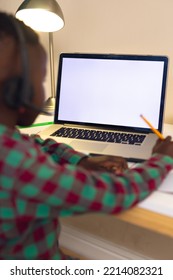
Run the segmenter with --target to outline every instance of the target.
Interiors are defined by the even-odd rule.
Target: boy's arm
[[[36,143],[38,143],[41,147],[42,151],[43,151],[50,155],[51,157],[56,163],[61,164],[78,164],[79,161],[86,156],[85,154],[78,152],[71,148],[69,145],[61,143],[57,143],[57,142],[50,138],[49,138],[45,140],[41,139],[38,135],[34,135],[34,139]]]
[[[127,163],[125,159],[121,157],[113,156],[99,156],[91,157],[85,154],[79,152],[70,147],[69,145],[61,143],[57,143],[57,142],[51,139],[42,140],[42,139],[37,136],[33,138],[35,138],[35,142],[41,145],[41,149],[42,151],[47,153],[56,163],[61,164],[71,164],[75,165],[77,164],[84,168],[89,170],[106,171],[113,171],[113,169],[115,173],[121,172],[126,169],[128,168]]]
[[[20,193],[21,197],[26,198],[29,204],[31,199],[38,202],[32,205],[31,211],[36,213],[36,216],[40,215],[46,217],[61,215],[64,216],[90,212],[117,213],[122,211],[131,207],[145,198],[153,191],[156,190],[163,179],[173,167],[173,157],[165,156],[158,154],[154,154],[149,160],[144,163],[140,164],[133,169],[128,169],[123,173],[116,176],[115,174],[108,172],[89,172],[83,168],[68,164],[60,165],[54,163],[46,157],[42,158],[42,164],[33,163],[28,170],[28,163],[26,162],[27,166],[27,170],[25,170],[25,164],[21,165],[23,170],[20,170],[20,181],[18,181],[16,186]],[[25,186],[23,186],[23,179],[25,182]],[[38,208],[43,210],[40,213]],[[29,179],[29,182],[25,181]]]

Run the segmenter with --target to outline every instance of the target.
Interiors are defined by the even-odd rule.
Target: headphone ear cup
[[[21,103],[21,98],[22,82],[22,78],[20,77],[13,77],[4,82],[2,91],[4,98],[4,100],[7,106],[14,109],[18,109],[20,107]]]
[[[31,86],[30,90],[29,88],[27,94],[23,92],[24,84],[23,86],[24,81],[23,81],[22,77],[13,77],[9,79],[3,84],[3,86],[2,93],[4,98],[5,104],[10,108],[15,109],[19,109],[22,105],[25,106],[29,104],[32,100],[33,94],[33,90]],[[27,99],[26,101],[26,97],[27,95]]]

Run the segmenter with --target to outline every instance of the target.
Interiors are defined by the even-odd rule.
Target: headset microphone
[[[51,113],[47,111],[32,104],[26,104],[25,106],[32,109],[33,110],[39,113],[42,113],[48,116],[52,116],[52,113]]]

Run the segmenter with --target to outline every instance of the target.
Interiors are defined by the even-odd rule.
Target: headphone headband
[[[4,99],[6,103],[9,107],[14,109],[18,109],[22,106],[28,107],[40,113],[42,112],[43,113],[47,115],[51,115],[49,113],[45,111],[41,108],[38,108],[32,104],[33,93],[34,94],[30,79],[29,62],[28,52],[27,49],[27,45],[24,34],[21,27],[20,26],[20,22],[16,19],[10,15],[9,19],[15,29],[19,43],[19,49],[21,56],[21,63],[22,67],[21,74],[20,76],[15,76],[11,78],[4,82],[3,91]]]

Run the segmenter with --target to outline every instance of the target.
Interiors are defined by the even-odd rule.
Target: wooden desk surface
[[[163,215],[140,208],[136,207],[131,209],[116,216],[119,219],[135,225],[158,233],[162,235],[165,235],[170,237],[173,238],[173,218]]]

